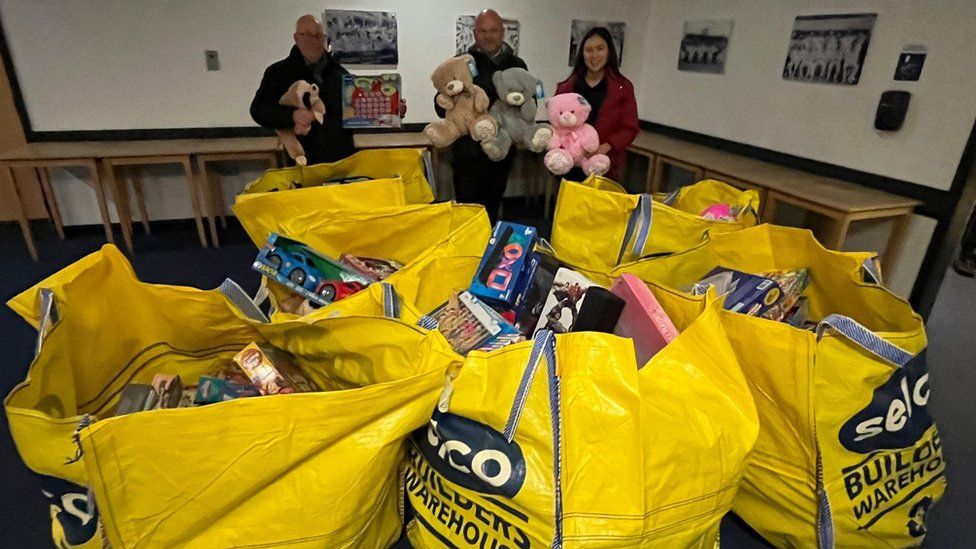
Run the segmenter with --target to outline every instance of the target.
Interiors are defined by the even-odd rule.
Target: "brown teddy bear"
[[[431,79],[437,92],[435,102],[446,111],[444,120],[431,123],[424,128],[423,133],[436,148],[445,148],[459,137],[468,133],[477,142],[493,137],[497,132],[498,122],[488,114],[489,100],[485,91],[473,83],[473,76],[470,67],[475,64],[472,55],[466,54],[461,56],[450,58],[435,69]]]
[[[280,99],[278,104],[299,109],[310,110],[319,124],[324,121],[325,107],[324,103],[319,97],[319,87],[315,84],[311,84],[303,80],[295,81]],[[304,148],[298,140],[296,133],[297,128],[291,129],[277,129],[276,132],[283,144],[288,155],[299,165],[303,166],[307,164]]]

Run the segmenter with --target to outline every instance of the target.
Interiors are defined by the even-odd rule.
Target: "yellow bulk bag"
[[[764,537],[779,547],[842,547],[911,546],[921,544],[925,533],[924,516],[929,506],[940,498],[946,485],[939,436],[928,410],[928,375],[925,360],[926,337],[922,319],[909,304],[870,279],[876,276],[861,269],[870,266],[871,254],[834,252],[820,246],[809,231],[766,225],[732,233],[712,235],[707,243],[683,253],[623,265],[614,273],[629,272],[673,288],[682,288],[718,265],[752,273],[809,268],[811,279],[807,291],[810,319],[821,322],[817,333],[766,319],[736,314],[727,323],[729,338],[754,394],[761,426],[755,452],[733,509]],[[683,314],[692,316],[705,306],[705,297],[679,299],[677,291],[662,299],[662,305],[689,309]]]
[[[695,215],[675,209],[653,200],[649,194],[627,194],[619,186],[604,178],[592,176],[581,184],[564,180],[560,187],[553,220],[552,244],[559,257],[569,263],[591,270],[606,272],[620,264],[648,255],[666,254],[685,250],[699,244],[707,233],[735,231],[744,227],[743,223],[727,223],[707,220]]]
[[[347,316],[310,323],[263,324],[249,321],[217,291],[140,283],[120,251],[108,245],[11,300],[10,306],[41,329],[39,352],[26,379],[4,401],[11,432],[21,456],[32,471],[78,485],[70,505],[94,526],[100,513],[108,540],[116,547],[338,546],[381,547],[395,542],[402,528],[398,489],[404,437],[425,423],[444,383],[445,372],[459,361],[442,338],[395,319]],[[156,373],[180,374],[187,383],[231,359],[247,342],[263,340],[291,352],[324,392],[256,397],[191,408],[163,409],[110,418],[123,387],[130,382],[148,383]],[[89,486],[95,496],[98,511],[86,496]],[[72,438],[79,426],[80,452]],[[89,539],[102,541],[93,528]],[[46,296],[42,310],[37,292]]]
[[[669,194],[655,195],[655,199],[676,209],[695,215],[699,215],[710,206],[721,203],[740,207],[742,212],[739,220],[733,223],[741,224],[741,228],[757,225],[757,214],[760,210],[760,203],[759,192],[753,189],[742,190],[720,181],[712,179],[705,179],[694,184],[682,187]]]
[[[408,447],[405,486],[415,517],[408,525],[408,535],[413,547],[628,547],[633,546],[714,547],[720,519],[730,506],[758,431],[755,409],[743,375],[738,369],[720,319],[724,312],[715,307],[685,329],[681,335],[638,372],[632,341],[607,334],[577,333],[554,336],[546,330],[536,334],[536,339],[490,353],[470,352],[456,378],[447,385],[428,426],[415,432]]]
[[[433,305],[423,297],[424,286],[441,287],[439,278],[447,273],[431,272],[424,268],[426,257],[481,256],[492,232],[486,213],[482,206],[447,203],[408,206],[400,208],[379,208],[356,212],[322,212],[317,205],[307,205],[304,211],[277,215],[275,206],[280,198],[291,193],[274,193],[235,204],[235,214],[258,247],[263,246],[269,234],[275,232],[300,241],[325,254],[338,258],[342,253],[392,259],[406,266],[385,280],[395,286],[403,300],[422,308]],[[268,285],[277,304],[291,293],[286,288],[270,281]],[[312,317],[328,316],[337,303],[319,309]],[[295,319],[295,315],[277,312],[271,320]],[[446,293],[441,302],[447,299]]]
[[[393,178],[402,180],[406,193],[406,201],[413,204],[430,203],[435,199],[425,173],[426,167],[425,148],[390,148],[388,149],[365,149],[337,162],[268,170],[263,176],[252,182],[245,188],[244,193],[262,193],[274,190],[288,190],[341,182],[358,178],[379,179]]]

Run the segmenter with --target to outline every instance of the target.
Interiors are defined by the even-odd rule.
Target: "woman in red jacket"
[[[636,102],[632,83],[620,73],[618,57],[611,35],[605,27],[595,27],[588,31],[581,42],[574,69],[569,78],[557,85],[556,94],[578,92],[593,106],[587,122],[597,130],[601,143],[597,152],[610,156],[611,164],[607,177],[616,180],[626,162],[626,149],[635,138],[639,131]],[[586,177],[579,168],[575,168],[564,177],[569,180],[581,181]]]

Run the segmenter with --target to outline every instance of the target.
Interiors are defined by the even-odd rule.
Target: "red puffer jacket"
[[[623,75],[612,76],[606,72],[607,84],[607,93],[598,113],[594,126],[602,142],[611,145],[611,150],[607,153],[611,161],[611,165],[608,177],[615,180],[626,162],[626,150],[636,137],[639,131],[637,108],[633,84]],[[574,83],[576,78],[575,74],[557,85],[556,94],[575,92]]]

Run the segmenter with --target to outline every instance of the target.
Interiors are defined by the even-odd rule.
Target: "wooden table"
[[[761,195],[761,216],[764,222],[773,222],[778,203],[785,203],[823,215],[829,220],[828,231],[823,243],[826,247],[841,250],[853,221],[891,218],[895,222],[881,258],[883,267],[888,273],[896,261],[904,233],[915,207],[922,203],[917,200],[879,191],[833,178],[820,176],[643,130],[627,150],[632,153],[647,157],[649,164],[645,191],[651,193],[660,191],[665,166],[674,166],[691,171],[697,179],[713,178],[743,189],[753,188],[759,190]]]
[[[125,178],[119,177],[118,169],[128,168],[137,199],[143,225],[149,231],[148,216],[143,197],[142,184],[133,168],[140,165],[177,164],[181,166],[186,177],[199,238],[203,248],[208,246],[200,199],[203,195],[211,239],[215,247],[219,245],[216,224],[217,215],[226,226],[220,182],[212,181],[207,170],[208,162],[231,160],[267,160],[273,167],[279,165],[277,154],[281,149],[278,137],[248,137],[125,141],[40,142],[27,145],[0,155],[0,163],[7,172],[13,188],[11,193],[20,226],[32,258],[39,258],[12,168],[29,167],[37,170],[47,205],[59,236],[63,238],[63,223],[47,171],[48,167],[83,167],[89,170],[97,198],[107,241],[114,242],[104,187],[109,186],[115,202],[125,244],[129,252],[133,252],[131,207]],[[356,148],[425,148],[431,151],[432,163],[436,167],[436,152],[423,134],[418,132],[356,134],[354,138]],[[198,171],[198,178],[193,173],[194,160]]]
[[[20,226],[32,257],[36,260],[39,256],[28,224],[12,169],[16,167],[31,167],[37,169],[41,179],[42,189],[60,237],[63,224],[46,169],[58,166],[66,167],[79,166],[87,168],[90,172],[108,242],[114,242],[105,196],[105,179],[109,183],[114,197],[125,244],[130,253],[133,252],[130,209],[127,186],[117,175],[116,167],[175,163],[182,166],[187,182],[201,245],[207,247],[199,196],[202,192],[207,202],[211,234],[215,236],[215,208],[212,195],[207,189],[205,170],[200,179],[193,177],[192,160],[197,155],[204,156],[204,162],[215,159],[237,159],[252,158],[258,154],[270,159],[278,148],[277,137],[251,138],[179,139],[169,140],[50,142],[32,143],[0,155],[0,162],[7,171],[14,188],[11,194],[14,200]],[[134,184],[144,225],[148,228],[148,219],[142,199],[141,181],[135,179]]]

